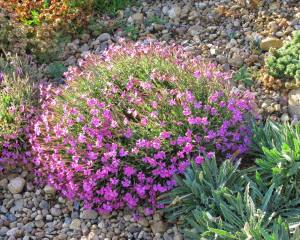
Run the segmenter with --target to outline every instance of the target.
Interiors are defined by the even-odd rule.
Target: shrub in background
[[[12,51],[17,54],[23,56],[27,53],[26,52],[27,47],[31,40],[29,39],[28,38],[29,29],[21,24],[9,18],[8,17],[6,13],[1,9],[0,10],[0,27],[1,25],[0,32],[0,54],[2,55],[4,51],[9,52],[7,51]]]
[[[84,201],[85,207],[93,207],[102,212],[108,212],[126,206],[133,208],[142,202],[148,202],[154,207],[162,207],[156,203],[156,196],[174,187],[173,174],[182,173],[190,163],[191,157],[199,165],[203,160],[205,155],[211,156],[222,154],[230,156],[242,154],[247,151],[250,140],[245,122],[245,113],[252,110],[252,95],[245,93],[241,94],[228,92],[228,75],[219,71],[213,64],[206,64],[198,58],[193,58],[181,48],[174,45],[167,46],[156,43],[123,43],[111,47],[101,56],[90,56],[81,63],[81,68],[72,68],[66,73],[67,85],[64,89],[52,91],[47,89],[43,94],[47,100],[44,104],[44,113],[33,123],[31,141],[35,156],[34,160],[37,170],[37,176],[43,178],[70,199],[77,198]]]
[[[28,156],[29,154],[27,147],[25,133],[28,122],[32,114],[32,107],[36,101],[36,91],[34,87],[34,83],[28,78],[26,71],[28,67],[26,62],[22,62],[18,57],[6,56],[6,58],[0,58],[0,170],[1,170],[18,165],[29,162]],[[30,74],[33,74],[32,69]]]
[[[300,31],[295,31],[293,35],[293,39],[287,43],[281,48],[272,52],[272,55],[268,58],[266,62],[266,66],[270,75],[276,78],[284,79],[286,88],[299,87],[300,85]]]
[[[47,0],[38,0],[34,1],[28,0],[13,0],[9,1],[2,2],[0,6],[13,14],[16,19],[22,22],[26,25],[33,26],[40,26],[42,31],[39,33],[48,34],[52,32],[63,29],[66,31],[75,31],[72,27],[81,26],[87,22],[87,17],[91,14],[92,8],[93,0],[57,0],[53,1]],[[47,32],[43,32],[43,30],[47,30]]]

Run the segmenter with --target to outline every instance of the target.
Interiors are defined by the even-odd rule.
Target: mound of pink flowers
[[[126,207],[133,208],[146,203],[151,209],[163,207],[157,203],[157,196],[171,189],[175,183],[173,176],[182,173],[192,160],[200,165],[204,158],[222,154],[227,157],[235,157],[246,152],[250,141],[248,128],[244,118],[252,111],[252,96],[247,93],[240,94],[230,92],[229,80],[230,75],[222,72],[212,64],[206,64],[198,58],[194,58],[179,46],[168,46],[158,43],[122,43],[112,46],[101,56],[90,56],[80,63],[80,68],[71,68],[66,74],[66,86],[58,90],[51,87],[43,89],[43,112],[32,124],[33,131],[30,137],[38,178],[53,186],[69,199],[82,200],[86,208],[93,208],[101,212],[107,212]]]

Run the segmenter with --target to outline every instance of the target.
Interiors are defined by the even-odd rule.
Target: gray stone
[[[73,219],[69,227],[71,230],[80,230],[81,228],[81,223],[80,219]]]
[[[7,236],[11,237],[11,236],[15,237],[17,234],[19,229],[16,227],[14,228],[13,228],[7,231],[6,234]]]
[[[75,56],[70,56],[65,62],[69,65],[75,65],[77,60]]]
[[[195,25],[191,27],[190,27],[188,31],[192,36],[198,36],[202,31],[202,27],[199,25]]]
[[[6,235],[6,233],[10,230],[6,227],[1,227],[0,230],[0,236],[2,236],[2,237]]]
[[[202,9],[202,10],[206,8],[207,7],[207,3],[203,2],[197,2],[199,3],[195,3],[196,8]]]
[[[292,117],[293,119],[295,115],[299,120],[300,118],[300,88],[296,89],[294,89],[289,92],[288,97],[288,107],[290,114]]]
[[[97,39],[99,42],[105,42],[109,40],[110,40],[111,37],[109,33],[103,33],[99,35]]]
[[[6,189],[8,184],[8,180],[5,178],[1,180],[0,181],[0,188],[5,189]]]
[[[52,216],[57,217],[61,215],[62,213],[61,209],[53,207],[53,208],[50,209],[50,212]]]
[[[238,67],[239,67],[243,65],[244,61],[243,57],[239,54],[234,54],[230,59],[229,57],[228,62],[231,66]]]
[[[97,219],[96,218],[98,217],[98,213],[95,210],[89,209],[85,210],[83,210],[80,214],[80,218],[87,220]]]
[[[181,7],[180,7],[176,5],[172,6],[172,8],[168,11],[168,15],[170,19],[172,19],[179,18],[181,13]]]
[[[286,113],[282,114],[282,115],[280,119],[283,123],[288,122],[290,119],[288,114]]]
[[[45,210],[49,209],[49,203],[45,200],[43,200],[39,203],[39,207],[42,209],[47,209]]]
[[[21,193],[22,192],[26,182],[24,178],[18,177],[15,178],[10,180],[9,184],[7,186],[9,191],[13,194]]]
[[[37,220],[39,221],[35,221],[35,223],[36,227],[41,228],[45,225],[45,224],[43,220]]]
[[[87,238],[89,240],[99,240],[99,238],[95,232],[90,232]]]
[[[34,223],[32,222],[30,222],[25,225],[23,227],[24,232],[31,233],[33,229],[34,225]]]
[[[88,44],[84,44],[80,47],[79,51],[80,49],[80,52],[84,53],[85,52],[89,51],[89,45]]]
[[[159,222],[153,222],[151,225],[151,229],[154,234],[159,233],[164,233],[167,229],[167,228],[166,224],[162,221],[157,221]]]

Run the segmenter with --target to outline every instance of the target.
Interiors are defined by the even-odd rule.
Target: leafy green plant
[[[131,40],[136,41],[138,39],[139,35],[139,30],[135,25],[131,24],[128,24],[130,25],[126,25],[124,28],[124,31],[127,37],[129,37]]]
[[[286,198],[282,196],[282,188],[275,189],[275,185],[273,185],[265,191],[260,188],[254,183],[250,181],[242,193],[233,194],[230,190],[215,193],[212,200],[217,208],[212,210],[208,208],[198,208],[193,211],[193,218],[187,219],[192,229],[186,231],[186,237],[189,239],[219,239],[253,239],[257,240],[266,239],[289,239],[290,233],[296,229],[288,229],[289,225],[287,221],[289,221],[292,228],[295,223],[300,224],[300,209],[298,209],[300,199],[286,203]],[[285,216],[284,218],[280,214]]]
[[[67,67],[65,66],[64,65],[62,62],[56,61],[57,62],[50,63],[47,68],[47,74],[52,78],[57,79],[62,77],[63,73],[67,71]]]
[[[167,216],[171,221],[178,220],[185,234],[186,239],[240,239],[271,240],[292,239],[291,236],[300,224],[300,199],[295,197],[291,192],[286,192],[284,186],[278,186],[274,183],[270,184],[262,180],[259,174],[252,177],[251,172],[247,169],[242,171],[238,169],[238,163],[234,164],[228,160],[221,163],[219,168],[216,162],[213,158],[212,160],[207,160],[199,167],[192,167],[187,169],[184,176],[176,176],[177,187],[173,190],[163,196],[162,203],[169,204],[166,210]]]
[[[253,81],[251,73],[249,72],[246,66],[241,67],[237,72],[233,75],[233,80],[238,83],[242,83],[246,85],[245,86],[249,87],[253,85]]]
[[[151,17],[150,17],[146,20],[146,24],[148,25],[155,24],[166,24],[167,22],[167,20],[159,17],[155,15]]]
[[[165,211],[170,220],[181,218],[183,221],[190,218],[192,213],[196,208],[215,209],[216,207],[213,197],[216,193],[221,192],[228,188],[231,188],[233,192],[238,192],[243,190],[243,181],[241,172],[238,170],[239,162],[233,163],[229,160],[224,161],[219,167],[214,157],[212,160],[207,160],[200,166],[193,164],[192,167],[187,169],[183,176],[176,176],[177,187],[172,191],[162,196],[162,203],[168,206]]]
[[[283,79],[287,82],[285,84],[287,88],[298,87],[300,84],[300,31],[296,31],[293,35],[293,39],[289,42],[279,49],[272,52],[272,54],[268,59],[267,57],[266,66],[270,75],[274,77]]]
[[[299,197],[300,193],[300,124],[294,125],[276,123],[271,121],[267,121],[264,126],[254,125],[253,130],[253,138],[254,140],[253,149],[259,157],[256,162],[260,169],[260,173],[264,179],[277,185],[284,185],[287,189],[287,191],[294,193],[296,197]]]
[[[31,17],[29,19],[25,19],[24,22],[27,25],[32,26],[36,26],[40,24],[39,16],[39,12],[36,10],[32,10],[31,13]]]

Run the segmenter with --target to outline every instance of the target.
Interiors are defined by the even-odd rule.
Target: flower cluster
[[[112,46],[101,56],[89,56],[81,62],[79,68],[72,68],[65,74],[67,85],[59,90],[51,87],[43,89],[42,93],[44,97],[42,114],[33,122],[30,140],[32,146],[37,176],[53,186],[69,199],[81,199],[87,208],[94,207],[100,212],[107,212],[124,207],[135,208],[142,202],[148,202],[152,208],[163,207],[156,202],[157,196],[173,188],[175,184],[173,175],[182,173],[192,160],[200,165],[206,156],[210,157],[221,154],[231,157],[235,157],[246,152],[250,141],[248,128],[245,122],[245,114],[252,111],[252,96],[248,93],[241,94],[230,92],[229,79],[231,75],[221,72],[214,64],[206,64],[199,58],[194,58],[182,48],[174,45],[170,46],[152,42],[140,43],[122,43]]]

